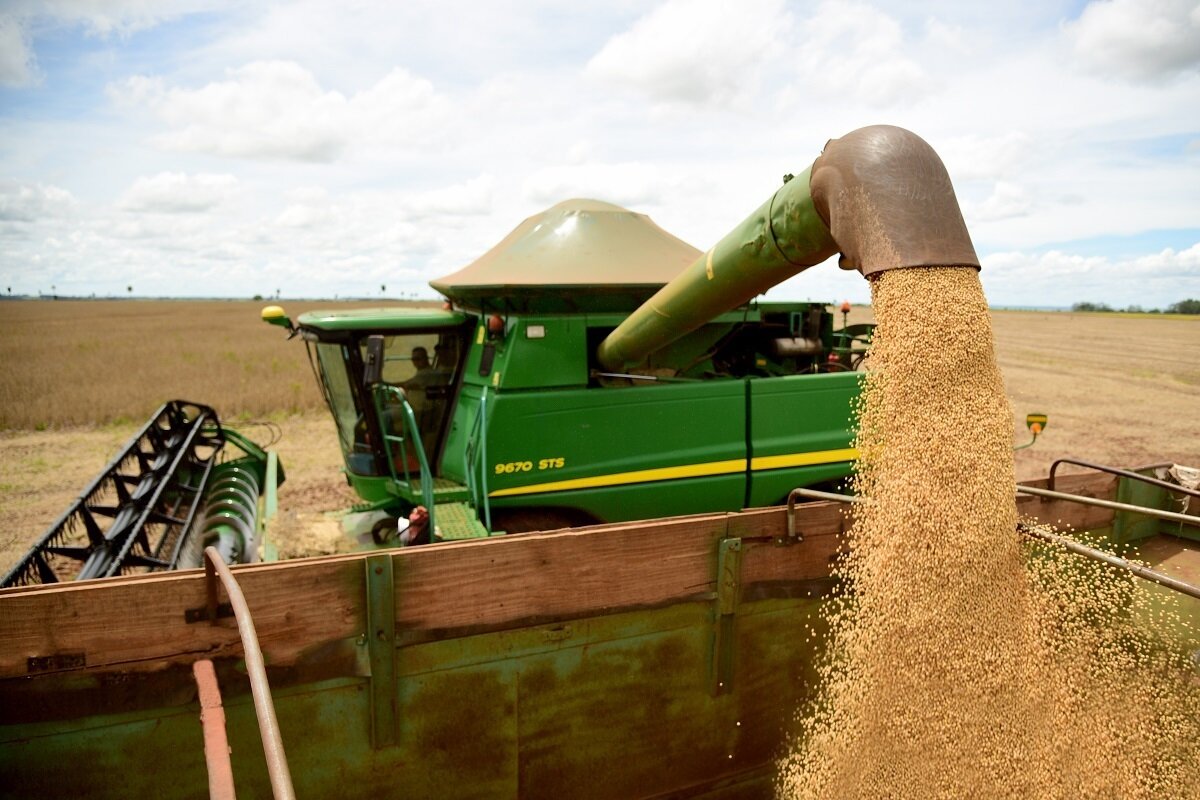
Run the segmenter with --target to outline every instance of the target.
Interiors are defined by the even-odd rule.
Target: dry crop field
[[[260,303],[242,301],[2,301],[0,305],[0,511],[7,525],[0,535],[0,570],[11,565],[164,400],[178,397],[214,406],[223,421],[245,428],[252,438],[267,439],[269,431],[252,427],[256,420],[270,420],[283,431],[277,446],[288,476],[279,496],[283,526],[324,525],[320,512],[342,508],[353,501],[340,474],[336,440],[301,343],[259,320]],[[1197,411],[1200,407],[1200,317],[1000,311],[992,313],[998,357],[1014,412],[1014,441],[1025,443],[1024,414],[1037,411],[1051,415],[1048,430],[1035,447],[1017,453],[1018,477],[1042,475],[1054,458],[1070,455],[1113,464],[1136,465],[1165,460],[1200,466]],[[379,303],[284,302],[292,317],[312,308],[379,305]],[[869,321],[870,309],[856,307],[849,322]]]
[[[285,331],[261,322],[260,310],[272,301],[7,301],[0,304],[0,362],[6,366],[0,376],[0,430],[54,428],[143,421],[166,399],[182,398],[211,405],[228,420],[302,413],[324,407],[315,387],[302,343],[287,340]],[[284,304],[292,318],[316,307],[371,307],[381,302],[333,303],[305,301]]]

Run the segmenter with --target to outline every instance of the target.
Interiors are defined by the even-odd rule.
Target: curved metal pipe
[[[241,639],[267,766],[274,797],[278,800],[295,800],[295,794],[266,674],[265,665],[254,624],[246,601],[238,583],[216,549],[210,546],[205,548],[206,572],[209,577],[215,572],[224,586],[234,612]],[[215,621],[215,596],[209,596],[210,618]],[[211,587],[211,577],[207,578]]]
[[[602,366],[618,373],[726,311],[743,304],[782,281],[840,252],[840,267],[859,270],[865,277],[893,268],[952,266],[980,268],[945,166],[930,146],[915,134],[894,126],[869,126],[828,142],[822,154],[802,173],[787,181],[770,199],[681,274],[642,305],[600,344],[597,355]]]
[[[1193,489],[1141,474],[1137,471],[1132,471],[1074,458],[1059,458],[1051,464],[1046,488],[1054,491],[1057,468],[1062,464],[1067,464],[1084,467],[1137,481],[1168,490],[1175,493],[1180,493],[1200,498],[1200,490]],[[1161,462],[1138,468],[1142,470],[1146,470],[1172,466],[1172,462]]]

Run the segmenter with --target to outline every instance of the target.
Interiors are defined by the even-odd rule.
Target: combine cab
[[[603,202],[567,201],[526,220],[493,249],[465,269],[432,283],[454,304],[446,310],[387,309],[304,314],[293,324],[277,306],[264,310],[265,320],[288,327],[306,340],[339,434],[348,478],[369,509],[387,512],[374,528],[376,542],[385,543],[417,505],[433,510],[434,540],[471,538],[506,532],[771,505],[781,502],[792,487],[837,482],[852,470],[850,407],[859,382],[853,373],[869,342],[871,325],[835,328],[834,315],[817,303],[750,303],[713,315],[669,344],[631,361],[605,360],[600,344],[673,277],[704,255],[637,214]]]

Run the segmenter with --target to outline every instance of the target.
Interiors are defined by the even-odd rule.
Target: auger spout
[[[633,313],[599,345],[598,358],[607,369],[617,370],[640,363],[651,353],[788,278],[840,252],[841,268],[857,270],[867,277],[884,270],[909,267],[954,266],[980,268],[946,169],[934,150],[918,136],[902,128],[881,125],[861,128],[829,143],[809,168],[787,181],[770,199]]]

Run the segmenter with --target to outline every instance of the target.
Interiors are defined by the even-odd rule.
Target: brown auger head
[[[936,152],[921,137],[897,126],[877,125],[858,129],[840,138],[830,140],[812,166],[810,184],[813,203],[837,245],[842,269],[856,269],[867,277],[884,270],[909,267],[964,266],[979,268],[979,261],[971,241],[948,174]]]

